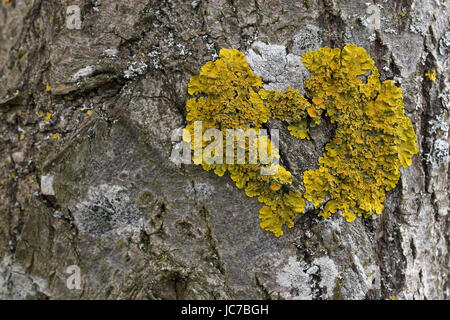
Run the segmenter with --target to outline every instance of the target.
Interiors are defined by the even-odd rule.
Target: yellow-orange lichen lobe
[[[307,95],[325,100],[326,114],[337,126],[335,138],[326,146],[324,155],[319,161],[321,167],[317,170],[309,170],[304,173],[305,198],[319,206],[327,196],[331,197],[320,215],[326,218],[340,209],[346,221],[353,221],[357,215],[367,217],[374,213],[381,214],[386,191],[394,188],[399,178],[399,166],[405,167],[411,164],[411,158],[417,152],[416,137],[410,120],[405,116],[401,89],[395,86],[392,81],[380,82],[378,70],[364,49],[353,45],[346,45],[343,50],[324,48],[304,54],[302,59],[307,68],[314,73],[305,84]],[[357,77],[366,73],[370,72],[366,83]],[[330,179],[330,174],[335,179]]]

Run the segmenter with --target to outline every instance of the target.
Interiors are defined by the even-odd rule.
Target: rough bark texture
[[[350,1],[324,0],[284,1],[213,1],[11,0],[0,7],[0,298],[169,299],[243,298],[256,299],[421,299],[449,299],[448,269],[449,141],[448,130],[450,99],[449,65],[450,61],[450,3],[445,0]],[[309,75],[299,59],[300,54],[325,46],[340,47],[350,42],[365,48],[378,66],[382,80],[393,79],[403,90],[406,113],[413,123],[418,139],[419,153],[413,157],[413,165],[403,170],[397,187],[388,193],[383,214],[379,216],[347,223],[338,215],[323,221],[313,209],[298,217],[295,226],[278,239],[259,227],[259,202],[235,187],[229,177],[219,177],[196,166],[177,167],[170,160],[172,130],[184,126],[188,79],[206,62],[216,59],[219,48],[235,48],[245,52],[254,71],[263,77],[266,87],[283,89],[288,85],[302,89],[302,80]],[[311,133],[312,141],[300,141],[288,135],[286,124],[272,123],[281,126],[281,159],[298,178],[304,170],[315,167],[325,145],[333,135],[333,127],[325,122]],[[66,6],[79,5],[83,22],[80,30],[66,28]],[[66,285],[68,265],[79,265],[83,284],[81,290],[69,290]],[[435,83],[424,75],[429,69],[438,72]],[[48,111],[52,118],[45,120]]]

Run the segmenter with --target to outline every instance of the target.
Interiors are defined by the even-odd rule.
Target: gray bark
[[[259,299],[449,299],[448,268],[448,209],[449,171],[448,128],[450,100],[449,64],[450,40],[450,4],[446,1],[336,1],[332,0],[276,1],[151,1],[11,0],[0,7],[0,299],[160,299],[248,298]],[[235,187],[229,176],[219,177],[194,165],[178,167],[169,160],[173,144],[170,138],[173,130],[184,126],[188,81],[208,61],[214,60],[221,48],[235,48],[245,52],[254,71],[263,77],[266,87],[283,89],[288,85],[302,89],[302,80],[309,75],[298,58],[302,53],[325,46],[342,47],[349,42],[365,48],[376,63],[383,80],[392,79],[402,88],[407,116],[411,119],[418,137],[419,153],[414,156],[412,166],[401,170],[401,178],[396,188],[388,193],[382,215],[347,223],[338,214],[325,221],[313,209],[297,217],[295,226],[278,239],[259,227],[259,202]],[[333,130],[326,121],[311,133],[312,141],[300,141],[288,135],[285,124],[281,133],[282,159],[297,176],[315,166]],[[66,7],[77,4],[81,9],[81,29],[68,29]],[[67,288],[67,266],[78,265],[81,272],[81,290]],[[436,69],[437,77],[435,83],[425,76],[426,71]],[[52,118],[43,120],[48,111]]]

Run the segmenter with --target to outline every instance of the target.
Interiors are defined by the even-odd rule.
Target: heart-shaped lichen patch
[[[226,164],[208,161],[200,157],[193,161],[207,170],[213,170],[219,177],[228,172],[238,188],[243,188],[249,197],[257,196],[264,205],[260,210],[261,227],[279,236],[283,234],[282,225],[293,226],[293,217],[304,211],[305,199],[314,203],[316,207],[323,207],[319,215],[326,218],[340,210],[347,221],[353,221],[357,215],[366,217],[382,212],[385,192],[394,188],[400,177],[399,167],[409,167],[413,155],[418,152],[415,133],[411,121],[405,116],[401,90],[391,80],[380,82],[378,71],[373,61],[364,49],[351,44],[342,49],[325,47],[302,55],[302,61],[313,75],[305,82],[306,98],[289,86],[285,92],[262,89],[262,81],[250,68],[242,52],[232,49],[221,49],[218,60],[204,64],[199,75],[190,78],[188,93],[194,97],[187,101],[187,119],[189,123],[185,129],[185,140],[191,142],[191,148],[208,148],[206,141],[195,142],[189,135],[194,136],[194,121],[202,121],[202,133],[209,129],[219,129],[226,138],[227,129],[259,129],[270,117],[290,122],[288,129],[291,134],[300,139],[309,139],[309,128],[320,123],[322,116],[327,116],[337,127],[335,136],[325,147],[325,153],[319,159],[319,169],[304,171],[303,178],[304,194],[282,187],[292,183],[291,173],[278,163],[274,175],[260,175],[262,163]],[[271,147],[269,137],[258,136],[257,145]],[[366,84],[358,77],[370,72]],[[250,142],[242,147],[247,151],[252,147]],[[227,143],[224,138],[222,142],[226,149]],[[233,141],[230,147],[238,148]]]

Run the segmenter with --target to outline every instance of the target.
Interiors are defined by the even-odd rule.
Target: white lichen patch
[[[303,83],[303,79],[309,77],[309,73],[303,64],[300,56],[291,53],[287,54],[285,46],[266,44],[262,42],[256,41],[249,50],[246,56],[248,62],[255,74],[260,76],[264,82],[263,87],[266,89],[272,89],[282,91],[284,92],[288,86],[290,86],[295,89],[299,89],[300,93],[304,94]]]
[[[118,52],[119,51],[115,48],[112,48],[104,50],[103,55],[110,58],[117,58]]]
[[[320,281],[319,285],[322,290],[322,298],[327,299],[332,298],[334,289],[335,288],[336,280],[339,276],[338,270],[333,260],[326,256],[324,256],[314,260],[312,264],[319,267],[320,275]]]
[[[450,31],[447,31],[441,38],[439,41],[439,53],[442,55],[444,55],[450,52]]]
[[[440,93],[438,97],[439,97],[444,108],[448,110],[449,108],[450,110],[450,89],[448,88],[446,88]],[[448,125],[447,126],[448,128]]]
[[[438,168],[448,163],[449,159],[449,145],[447,141],[442,139],[436,139],[433,144],[433,148],[430,159],[429,159],[433,166],[433,167]]]
[[[94,67],[92,66],[87,66],[79,70],[74,74],[72,76],[70,79],[70,81],[75,82],[77,82],[83,79],[92,75],[94,71]]]
[[[215,190],[214,186],[206,182],[199,181],[195,180],[194,182],[194,186],[195,194],[197,199],[202,201],[210,199],[214,194]]]
[[[144,74],[148,67],[148,65],[143,61],[134,61],[136,62],[129,63],[128,67],[125,71],[124,73],[124,77],[127,79],[133,79],[140,75]]]
[[[397,34],[396,30],[395,30],[392,28],[388,28],[384,30],[385,33],[396,34]]]
[[[122,237],[128,237],[138,233],[143,222],[143,215],[132,204],[124,188],[118,185],[113,185],[104,184],[89,188],[86,199],[76,204],[75,208],[74,217],[76,225],[80,233],[94,237],[101,237],[113,233]]]
[[[161,61],[161,54],[159,50],[155,49],[147,53],[147,55],[148,57],[151,61],[155,69],[163,69],[163,67]]]
[[[428,26],[428,24],[420,17],[416,17],[418,18],[413,19],[412,23],[411,23],[409,28],[411,32],[419,34],[422,36],[425,36],[427,32]]]
[[[376,5],[368,3],[365,4],[367,5],[366,12],[367,15],[358,18],[361,25],[367,28],[371,31],[381,30],[380,29],[381,22],[380,17],[380,9],[381,8]]]
[[[277,273],[276,277],[276,281],[278,285],[287,289],[281,292],[280,293],[282,298],[292,300],[308,300],[312,299],[311,290],[309,283],[310,276],[304,271],[306,268],[306,263],[302,261],[297,261],[295,257],[290,256],[287,263],[286,263],[281,271]]]
[[[292,41],[291,52],[295,55],[300,56],[305,53],[311,51],[319,49],[322,45],[323,40],[322,39],[320,30],[317,26],[311,25],[305,25],[296,33],[292,37]]]

